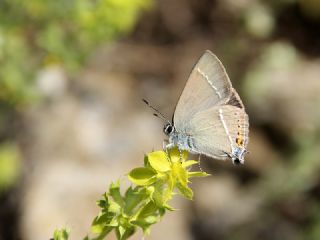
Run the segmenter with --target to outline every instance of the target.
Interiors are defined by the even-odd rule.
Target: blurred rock
[[[67,77],[62,67],[63,66],[55,65],[49,65],[41,70],[38,74],[37,79],[37,87],[40,93],[47,97],[58,97],[62,95],[66,89],[67,83]]]
[[[261,201],[260,197],[253,192],[248,191],[248,189],[244,191],[233,177],[226,175],[219,175],[215,174],[214,177],[210,177],[196,181],[193,187],[195,190],[195,196],[194,207],[196,212],[200,219],[201,223],[206,224],[202,227],[207,229],[206,231],[210,232],[210,229],[217,231],[213,234],[223,235],[235,227],[243,224],[256,217]]]
[[[248,148],[249,153],[246,156],[245,166],[261,174],[262,174],[272,168],[273,164],[276,162],[280,161],[281,157],[279,155],[277,151],[270,143],[262,133],[255,129],[251,128],[250,131],[249,135],[250,139],[249,141]]]

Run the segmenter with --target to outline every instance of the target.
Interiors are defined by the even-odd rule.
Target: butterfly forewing
[[[207,50],[202,56],[194,67],[178,102],[174,115],[174,124],[178,131],[184,131],[187,123],[193,115],[209,108],[213,106],[226,101],[226,99],[230,97],[232,88],[231,83],[221,62],[214,54]]]

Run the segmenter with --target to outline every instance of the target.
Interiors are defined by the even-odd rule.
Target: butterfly
[[[211,51],[207,50],[205,52],[194,66],[176,106],[173,116],[172,122],[167,122],[164,126],[163,131],[168,137],[168,143],[166,148],[170,148],[177,146],[179,150],[185,150],[192,153],[203,155],[216,159],[231,159],[234,164],[243,164],[249,138],[249,120],[242,102],[237,92],[233,87],[224,67],[220,60]]]

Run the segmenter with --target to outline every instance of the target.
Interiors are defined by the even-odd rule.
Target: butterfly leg
[[[169,151],[167,150],[171,148],[170,147],[171,143],[170,145],[167,140],[163,140],[163,151],[167,152],[166,153],[167,159],[169,161],[171,161],[169,155]]]
[[[174,147],[175,145],[173,143],[169,143],[165,145],[166,150],[167,149],[170,149]]]
[[[180,159],[181,163],[182,162],[182,158],[183,159],[181,147],[179,145],[177,146],[178,148]]]
[[[203,172],[202,168],[201,167],[201,154],[199,154],[198,159],[198,165],[201,172]]]
[[[163,140],[162,147],[164,152],[165,150],[167,153],[167,146],[168,144],[166,140]]]

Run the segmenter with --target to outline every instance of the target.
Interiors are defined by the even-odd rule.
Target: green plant
[[[58,230],[55,230],[53,236],[54,237],[49,240],[67,240],[69,236],[69,230],[67,229],[62,229]]]
[[[99,45],[110,41],[130,32],[133,28],[141,11],[151,8],[152,0],[101,0],[97,1],[87,0],[70,0],[66,1],[60,0],[53,1],[43,0],[1,0],[0,6],[0,103],[8,105],[13,108],[19,108],[33,101],[37,96],[34,86],[34,81],[37,71],[47,65],[58,64],[65,68],[69,74],[74,73],[84,62],[93,50]]]
[[[98,215],[94,220],[92,224],[91,230],[96,236],[92,238],[87,237],[83,240],[100,240],[105,238],[110,232],[114,230],[118,239],[123,240],[127,239],[135,233],[138,228],[141,228],[145,234],[149,234],[151,225],[158,223],[167,211],[174,211],[174,208],[168,204],[169,200],[177,193],[190,200],[193,198],[193,194],[192,189],[188,186],[192,177],[203,177],[209,175],[201,171],[190,171],[191,166],[198,163],[198,161],[192,160],[187,160],[188,153],[184,151],[181,154],[176,147],[167,152],[161,151],[157,151],[147,154],[144,159],[144,166],[134,169],[128,174],[128,178],[134,186],[130,186],[122,195],[120,189],[120,181],[110,184],[108,192],[104,193],[101,199],[97,203],[101,210]],[[54,240],[63,240],[68,239],[65,234],[59,238],[54,238]]]

